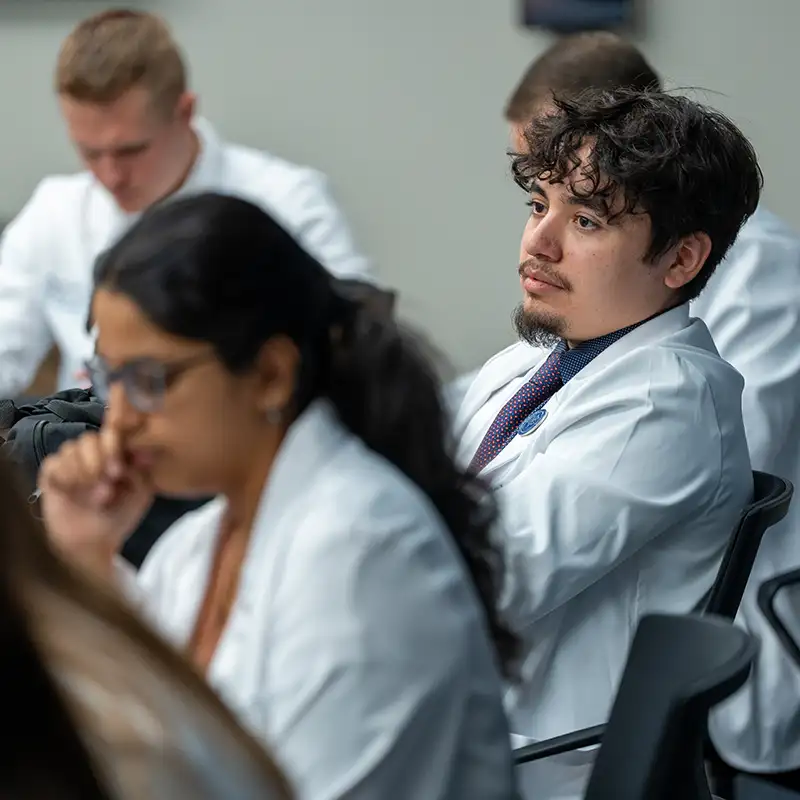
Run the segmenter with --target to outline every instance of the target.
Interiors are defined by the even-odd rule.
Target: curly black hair
[[[653,261],[691,233],[705,232],[711,240],[711,252],[697,276],[682,288],[682,301],[689,301],[700,293],[736,238],[738,232],[757,207],[764,179],[753,146],[731,120],[721,113],[684,96],[657,91],[589,90],[572,97],[555,97],[553,112],[535,117],[525,129],[526,152],[511,153],[514,181],[528,193],[535,182],[570,183],[569,190],[577,197],[593,199],[611,220],[625,214],[648,214],[652,229],[646,260]]]

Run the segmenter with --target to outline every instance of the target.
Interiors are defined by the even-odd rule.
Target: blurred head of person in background
[[[554,96],[571,96],[591,89],[612,90],[620,88],[642,91],[661,89],[661,80],[638,48],[618,35],[610,32],[599,31],[580,33],[560,38],[530,65],[514,89],[505,106],[504,115],[510,126],[512,148],[518,150],[525,146],[524,128],[533,116],[551,106]]]
[[[199,150],[199,141],[191,125],[197,99],[188,89],[185,63],[167,25],[158,17],[148,13],[128,10],[113,10],[100,13],[82,22],[71,32],[62,45],[56,67],[55,86],[68,133],[83,163],[112,196],[122,211],[130,213],[139,212],[178,189],[190,172]]]

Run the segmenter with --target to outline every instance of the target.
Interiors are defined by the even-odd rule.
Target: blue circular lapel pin
[[[523,420],[518,429],[518,434],[522,436],[528,435],[535,431],[543,422],[547,415],[546,409],[540,408],[529,415]]]

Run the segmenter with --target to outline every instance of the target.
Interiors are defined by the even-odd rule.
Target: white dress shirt
[[[317,401],[293,424],[272,469],[257,516],[232,612],[210,665],[208,678],[251,730],[267,742],[296,785],[299,800],[507,800],[514,797],[514,776],[500,679],[482,608],[457,550],[434,508],[413,484],[344,428],[327,402]],[[184,646],[191,635],[207,584],[224,503],[220,499],[180,520],[155,546],[139,574],[140,595],[149,615],[178,647]]]
[[[546,403],[546,419],[529,435],[515,437],[483,470],[500,503],[510,571],[506,604],[527,645],[522,686],[508,695],[513,732],[531,740],[542,740],[606,721],[639,617],[651,611],[689,612],[712,585],[728,538],[752,492],[752,481],[741,411],[742,377],[718,356],[704,322],[690,319],[685,305],[650,320],[610,345],[572,378]],[[468,391],[455,423],[460,459],[467,465],[500,409],[545,360],[547,352],[518,343],[488,361]]]
[[[105,189],[87,172],[65,176],[52,176],[43,180],[19,215],[6,228],[0,241],[0,398],[12,397],[25,389],[54,341],[62,355],[59,389],[78,386],[85,359],[91,356],[93,344],[85,328],[95,259],[133,223],[138,215],[124,213]],[[201,142],[201,153],[187,181],[174,198],[191,192],[212,191],[234,194],[264,207],[324,265],[338,277],[363,278],[369,275],[369,263],[356,251],[343,216],[329,194],[324,176],[315,170],[295,165],[269,154],[222,141],[207,122],[201,119],[194,124]]]

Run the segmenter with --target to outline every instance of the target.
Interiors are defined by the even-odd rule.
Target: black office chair
[[[726,620],[711,616],[645,615],[639,623],[606,729],[603,744],[598,753],[585,795],[585,800],[709,800],[711,796],[705,774],[703,754],[709,711],[739,688],[746,680],[757,652],[756,641]]]
[[[727,546],[712,587],[696,608],[696,612],[714,614],[731,620],[735,618],[763,536],[766,531],[786,516],[793,494],[793,487],[790,482],[771,474],[753,471],[754,490],[752,502],[745,508]],[[605,723],[515,749],[515,764],[521,765],[601,743],[605,729]]]
[[[800,584],[800,569],[795,569],[779,575],[764,582],[758,590],[757,601],[761,611],[764,615],[783,647],[796,664],[800,668],[800,647],[777,612],[776,607],[776,600],[779,593],[786,588]]]
[[[754,472],[754,500],[746,509],[727,547],[711,590],[698,609],[732,620],[735,619],[763,537],[767,530],[786,517],[793,495],[793,486],[789,481],[767,473]],[[709,738],[706,745],[707,768],[717,792],[727,797],[737,796],[735,786],[738,771],[726,763]]]
[[[722,774],[725,780],[720,789],[726,796],[734,797],[738,800],[790,800],[790,798],[800,798],[797,788],[798,781],[794,780],[787,784],[786,773],[782,774],[777,786],[769,774],[751,775],[730,770],[728,775]],[[761,611],[790,658],[800,667],[800,647],[784,622],[777,613],[776,601],[780,592],[790,587],[800,585],[800,569],[794,569],[766,581],[760,586],[757,595],[757,601]]]
[[[754,471],[753,476],[754,487],[753,500],[743,513],[726,549],[714,583],[700,610],[733,620],[737,613],[763,537],[767,530],[786,517],[793,495],[793,486],[789,481],[767,473]]]

